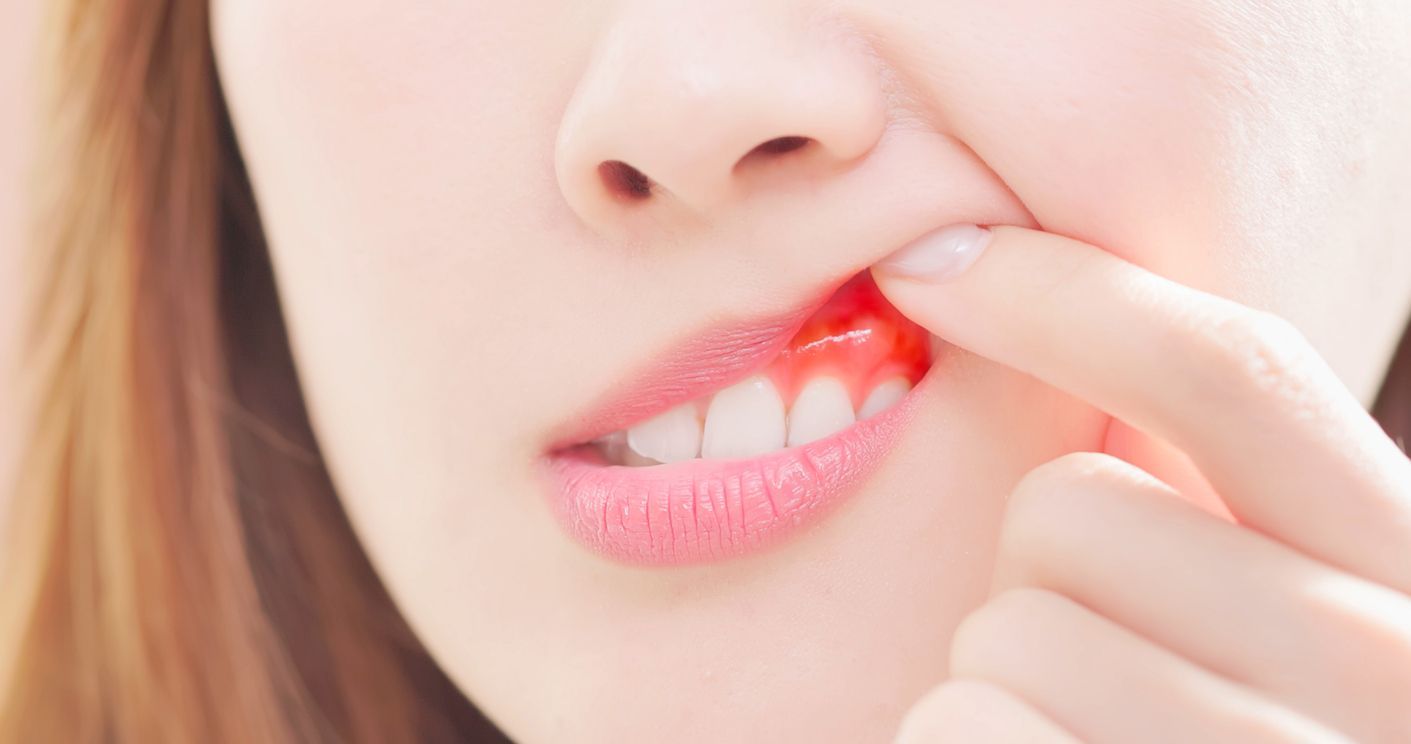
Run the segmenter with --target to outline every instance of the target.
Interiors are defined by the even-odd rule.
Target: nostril
[[[636,201],[650,197],[652,189],[652,182],[644,173],[622,161],[603,161],[598,167],[598,171],[608,192],[621,199]]]
[[[651,198],[655,184],[644,172],[621,160],[606,160],[597,165],[598,174],[608,193],[620,201],[634,202]],[[778,137],[760,143],[743,156],[735,165],[736,171],[767,160],[806,148],[815,142],[811,137],[790,135]]]
[[[802,148],[811,142],[810,138],[802,136],[784,136],[769,140],[755,147],[753,153],[771,155],[784,154]]]
[[[763,142],[753,148],[737,161],[734,167],[737,172],[755,168],[784,155],[801,150],[815,142],[812,138],[801,136],[781,136]]]

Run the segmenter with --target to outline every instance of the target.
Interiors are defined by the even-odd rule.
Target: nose
[[[858,39],[840,24],[803,15],[797,4],[757,0],[642,0],[625,4],[599,42],[561,120],[554,158],[559,185],[570,206],[591,226],[603,228],[632,210],[679,211],[710,215],[764,190],[806,185],[854,166],[879,140],[886,125],[886,102],[878,69]]]

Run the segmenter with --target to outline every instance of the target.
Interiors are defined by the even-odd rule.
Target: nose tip
[[[867,54],[820,28],[782,15],[768,17],[761,2],[725,10],[718,4],[692,3],[644,3],[609,29],[597,47],[560,123],[555,162],[560,188],[571,207],[589,224],[601,227],[634,209],[667,209],[672,202],[698,214],[715,212],[761,188],[825,178],[865,155],[881,137],[887,114],[877,71]]]

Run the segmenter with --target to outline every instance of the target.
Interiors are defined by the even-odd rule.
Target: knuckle
[[[962,715],[974,706],[977,701],[992,694],[994,689],[993,685],[979,680],[967,679],[953,679],[939,685],[922,697],[911,709],[907,717],[909,721],[926,721],[932,724],[952,719]]]
[[[1243,307],[1223,310],[1193,322],[1190,329],[1182,331],[1175,345],[1175,359],[1182,360],[1202,394],[1241,398],[1248,395],[1273,396],[1295,402],[1307,394],[1310,378],[1318,359],[1317,354],[1303,335],[1292,323],[1272,313]]]
[[[1086,518],[1107,489],[1094,487],[1100,484],[1129,480],[1132,466],[1111,455],[1093,452],[1072,452],[1049,461],[1028,472],[1015,486],[1008,501],[1000,538],[1000,551],[1021,554],[1041,552],[1054,531],[1060,530],[1079,514]]]
[[[1029,587],[1021,587],[1004,591],[964,617],[952,636],[950,652],[950,669],[953,675],[987,676],[985,672],[998,657],[1011,656],[1018,650],[1035,644],[1035,638],[1042,630],[1044,621],[1060,610],[1069,601],[1052,591]]]
[[[1071,452],[1037,466],[1024,475],[1012,490],[1011,503],[1028,505],[1034,502],[1043,502],[1056,498],[1065,499],[1084,492],[1087,486],[1096,480],[1107,478],[1126,465],[1121,460],[1109,454],[1094,452]]]
[[[971,679],[952,679],[934,688],[917,702],[908,712],[902,722],[897,740],[898,744],[916,744],[941,740],[945,737],[963,733],[970,728],[977,711],[985,708],[994,709],[997,702],[1007,702],[1008,694],[998,687],[987,682]]]

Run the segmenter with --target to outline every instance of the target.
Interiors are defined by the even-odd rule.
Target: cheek
[[[560,114],[588,54],[596,3],[527,2],[503,3],[426,0],[401,5],[364,0],[281,3],[270,0],[220,2],[213,22],[222,79],[259,200],[310,395],[328,398],[324,414],[345,416],[334,389],[346,383],[342,398],[362,399],[355,385],[405,379],[404,360],[416,360],[424,375],[411,395],[462,400],[471,411],[508,414],[504,383],[526,379],[510,368],[537,355],[524,345],[549,336],[542,329],[559,325],[544,313],[569,311],[544,302],[534,287],[552,286],[576,237],[566,233],[574,224],[556,198],[552,148]],[[495,350],[496,364],[483,363],[487,348]],[[456,379],[429,380],[453,369]]]
[[[1181,281],[1264,305],[1276,300],[1276,285],[1302,226],[1315,223],[1327,206],[1317,201],[1330,179],[1337,180],[1358,144],[1340,134],[1353,130],[1361,55],[1342,39],[1370,39],[1368,25],[1312,3],[1295,8],[1194,0],[1131,3],[1084,0],[1063,3],[999,0],[995,2],[897,5],[908,17],[871,6],[862,11],[900,43],[901,62],[925,73],[918,83],[939,107],[944,126],[968,144],[1011,187],[1045,229],[1099,244],[1130,260]],[[916,23],[915,12],[935,14]]]
[[[223,3],[217,10],[215,29],[222,77],[233,103],[246,152],[254,155],[269,184],[319,172],[322,209],[305,221],[323,224],[357,223],[358,229],[373,229],[362,244],[465,251],[464,231],[506,219],[512,224],[527,217],[503,211],[508,204],[524,207],[542,203],[545,184],[552,184],[552,162],[541,143],[553,140],[560,101],[573,81],[569,60],[586,55],[586,49],[573,50],[571,35],[558,33],[565,21],[549,13],[553,2],[495,3],[493,14],[466,3],[426,0],[399,5],[360,0],[287,4],[252,0]],[[386,262],[402,262],[406,252],[383,251]]]

